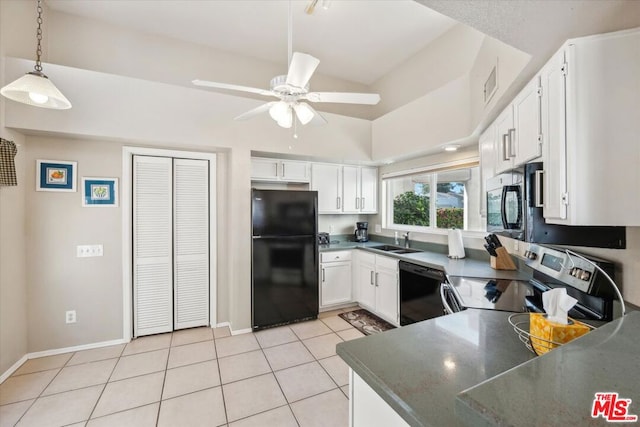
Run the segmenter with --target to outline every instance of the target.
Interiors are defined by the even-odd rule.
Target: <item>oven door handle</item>
[[[453,314],[454,312],[452,308],[449,305],[446,299],[445,290],[445,286],[446,288],[447,284],[443,282],[440,286],[440,294],[443,306],[446,314]]]

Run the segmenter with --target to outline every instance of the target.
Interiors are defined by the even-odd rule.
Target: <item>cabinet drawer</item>
[[[351,251],[332,251],[330,252],[324,252],[320,253],[320,259],[321,263],[333,262],[346,261],[351,261]]]
[[[379,267],[393,270],[397,270],[398,262],[398,260],[394,258],[378,255],[376,255],[375,258],[376,267]]]

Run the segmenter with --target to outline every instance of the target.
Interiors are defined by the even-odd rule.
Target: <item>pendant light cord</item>
[[[37,39],[36,60],[35,69],[38,73],[42,73],[41,57],[42,53],[41,43],[42,39],[42,16],[43,8],[42,10],[41,0],[37,0],[37,25],[38,23],[37,30]]]

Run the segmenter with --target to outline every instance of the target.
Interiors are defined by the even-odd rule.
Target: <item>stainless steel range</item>
[[[455,312],[469,308],[498,310],[514,312],[544,312],[542,305],[542,293],[551,289],[561,287],[566,288],[568,294],[579,301],[568,315],[576,319],[606,321],[612,320],[617,314],[619,305],[615,291],[607,278],[592,265],[578,257],[568,255],[562,248],[532,245],[526,255],[526,264],[533,269],[533,278],[528,281],[458,277],[450,277],[448,283],[442,284],[441,293],[446,312]],[[612,262],[590,256],[584,256],[595,263],[613,278],[614,274],[614,266]]]

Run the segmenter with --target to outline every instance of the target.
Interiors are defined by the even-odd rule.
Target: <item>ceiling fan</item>
[[[274,77],[270,83],[270,90],[202,80],[193,80],[192,83],[197,86],[231,90],[276,97],[278,101],[269,102],[235,117],[235,120],[246,120],[268,111],[271,117],[283,128],[290,128],[296,118],[301,124],[305,125],[309,123],[318,125],[327,124],[326,120],[312,107],[306,101],[313,103],[344,103],[370,105],[376,105],[380,100],[379,94],[371,93],[336,92],[309,92],[309,81],[321,61],[308,54],[297,52],[292,53],[292,28],[291,5],[289,3],[289,47],[289,66],[287,74]]]

